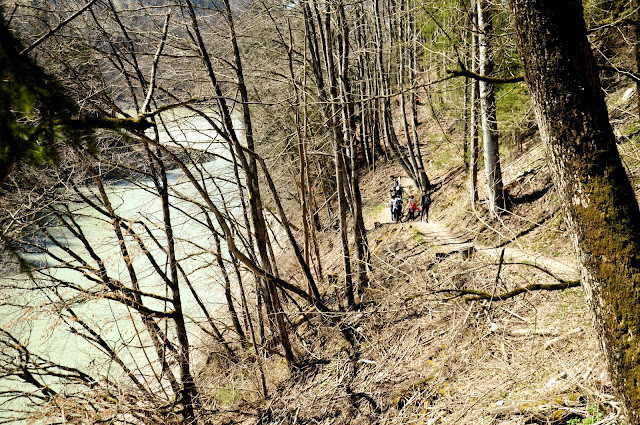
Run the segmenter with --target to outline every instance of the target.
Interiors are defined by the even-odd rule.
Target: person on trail
[[[412,221],[416,219],[416,212],[419,211],[414,195],[410,195],[409,198],[408,202],[409,208],[408,217],[408,221]]]
[[[387,205],[388,206],[390,207],[390,213],[391,221],[393,222],[395,221],[394,210],[395,203],[395,199],[397,195],[395,191],[391,189],[390,194],[390,200]]]
[[[399,196],[402,197],[403,195],[403,190],[404,190],[401,184],[400,183],[400,177],[396,177],[396,180],[397,186],[396,190]]]
[[[430,195],[428,191],[425,191],[422,196],[421,199],[421,204],[420,206],[421,210],[420,215],[421,221],[426,222],[428,222],[428,214],[430,205],[432,201]]]
[[[401,222],[402,216],[402,207],[403,201],[402,197],[398,195],[395,199],[393,210],[394,217],[396,222]]]
[[[398,196],[402,197],[403,191],[403,189],[401,185],[400,184],[399,177],[397,176],[392,176],[392,185],[393,189],[396,193]]]

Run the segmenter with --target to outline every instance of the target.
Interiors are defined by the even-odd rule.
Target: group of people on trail
[[[428,222],[428,215],[431,199],[429,192],[425,191],[421,196],[419,205],[412,193],[408,199],[408,210],[407,221],[414,221],[419,219],[424,222]],[[390,208],[391,220],[393,222],[401,222],[403,217],[403,189],[397,176],[392,176],[392,189],[389,194],[391,198],[388,204]]]

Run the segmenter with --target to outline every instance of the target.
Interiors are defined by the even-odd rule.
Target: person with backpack
[[[396,192],[397,196],[398,194],[401,198],[403,194],[403,189],[401,185],[400,186],[399,176],[391,176],[392,178],[392,189]]]
[[[422,195],[420,209],[421,207],[420,217],[422,222],[428,222],[428,214],[430,205],[432,201],[430,195],[428,191],[425,191]]]
[[[416,214],[419,210],[419,209],[413,194],[409,196],[408,205],[409,203],[408,221],[412,221],[416,219]]]
[[[402,210],[403,200],[401,196],[397,195],[395,199],[394,206],[394,211],[395,221],[399,223],[400,221],[401,223],[402,215]]]
[[[390,194],[390,200],[387,204],[388,207],[389,205],[390,210],[391,222],[395,221],[394,209],[395,205],[395,199],[397,195],[395,191],[391,189]]]

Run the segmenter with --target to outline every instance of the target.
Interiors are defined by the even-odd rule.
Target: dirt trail
[[[488,247],[474,244],[472,240],[463,236],[456,236],[444,226],[437,222],[431,222],[427,223],[419,222],[410,222],[410,224],[420,231],[425,239],[437,247],[442,252],[449,253],[459,251],[465,253],[462,255],[475,255],[479,254],[488,256],[496,259],[500,258],[502,248]],[[561,279],[569,281],[574,281],[579,279],[579,274],[574,262],[568,259],[563,258],[562,261],[536,253],[532,253],[526,252],[516,247],[505,246],[504,261],[512,263],[523,263],[533,265],[546,270]]]
[[[428,223],[416,221],[402,223],[413,227],[421,233],[425,241],[434,247],[436,251],[447,255],[460,252],[465,259],[470,255],[484,255],[499,260],[501,253],[502,247],[497,248],[478,245],[473,240],[473,235],[465,235],[464,233],[452,231],[439,222],[429,221]],[[523,263],[532,265],[547,271],[560,279],[568,281],[574,281],[580,278],[574,259],[563,258],[559,260],[536,253],[526,252],[516,247],[505,246],[504,261],[508,263]],[[378,222],[390,225],[397,225],[389,220],[389,209],[384,209],[378,217]]]

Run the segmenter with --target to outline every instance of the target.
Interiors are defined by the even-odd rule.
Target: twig
[[[21,51],[19,55],[23,55],[28,53],[34,49],[43,42],[54,34],[60,29],[92,6],[98,0],[90,0],[87,4],[65,20],[58,24],[55,28],[50,30],[42,36],[35,42],[31,45]]]
[[[168,30],[168,26],[170,17],[170,13],[168,13],[165,19],[163,27],[162,37],[159,45],[154,57],[147,95],[145,99],[144,103],[141,109],[142,112],[147,112],[147,108],[149,107],[153,94],[156,82],[157,71],[158,67],[159,60],[167,38]]]
[[[497,287],[498,284],[500,279],[500,275],[504,261],[505,248],[503,247],[501,251],[498,267],[494,283],[493,292],[490,297],[489,299],[489,303],[486,310],[490,310],[492,302],[494,298]],[[470,302],[467,300],[465,300],[465,302]]]

